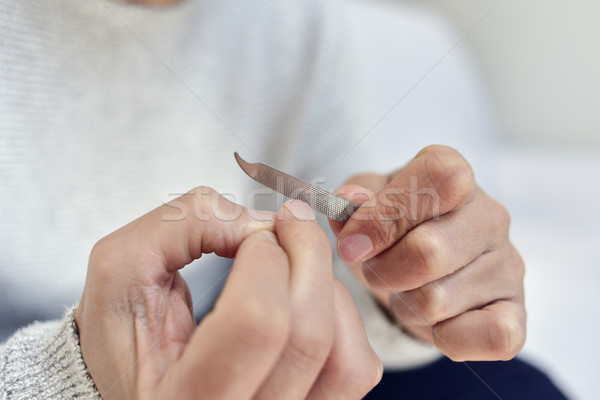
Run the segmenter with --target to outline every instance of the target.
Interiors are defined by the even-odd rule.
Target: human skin
[[[443,146],[429,146],[421,151],[407,166],[390,175],[365,174],[355,176],[335,192],[345,197],[351,198],[362,205],[345,225],[331,220],[332,229],[338,238],[338,252],[382,304],[389,309],[400,325],[421,340],[434,343],[445,355],[454,360],[509,360],[523,348],[526,336],[526,316],[523,285],[524,263],[508,238],[510,218],[506,209],[488,196],[476,185],[471,167],[456,150]]]
[[[103,398],[193,398],[200,395],[213,398],[327,398],[333,395],[359,399],[381,379],[381,364],[369,346],[354,304],[342,284],[333,279],[328,241],[304,202],[288,202],[277,215],[261,213],[261,223],[250,217],[248,211],[208,189],[199,189],[151,212],[98,242],[91,255],[86,284],[76,316],[84,359]],[[431,146],[421,151],[407,166],[390,176],[369,174],[356,176],[336,192],[363,204],[346,224],[331,222],[338,239],[338,251],[378,299],[411,334],[432,343],[453,360],[505,360],[513,357],[523,345],[526,331],[523,286],[524,263],[508,239],[509,216],[506,210],[476,186],[469,163],[456,151],[445,146]],[[189,291],[178,270],[205,252],[236,258],[231,274],[213,312],[195,328]],[[195,216],[171,218],[181,210],[194,211]],[[370,251],[363,238],[346,240],[356,233],[367,234]]]
[[[294,399],[361,398],[381,379],[382,365],[369,345],[358,313],[345,287],[333,277],[331,250],[326,235],[318,225],[311,210],[305,203],[294,201],[285,203],[278,213],[259,213],[261,221],[254,220],[246,209],[220,196],[212,189],[200,188],[152,211],[99,241],[91,253],[85,287],[75,316],[83,357],[97,388],[104,399],[194,399],[198,398],[239,399]],[[214,309],[196,327],[191,296],[179,270],[205,252],[235,259],[233,267]]]
[[[362,174],[352,178],[336,192],[345,197],[352,193],[354,201],[361,203],[367,200],[359,194],[370,196],[371,200],[344,226],[331,220],[332,228],[338,237],[338,252],[355,273],[404,328],[420,339],[435,344],[444,354],[454,360],[505,360],[513,358],[524,346],[526,335],[526,316],[523,285],[524,262],[508,238],[510,218],[505,208],[485,194],[475,183],[472,170],[466,161],[454,150],[440,146],[431,146],[421,151],[408,166],[392,175]],[[440,195],[440,215],[426,205],[417,205],[417,217],[394,218],[400,209],[409,212],[409,179],[411,175],[424,183],[418,188],[433,189]],[[156,5],[175,3],[179,0],[138,0],[133,2]],[[390,196],[388,189],[404,189],[406,195]],[[360,232],[370,239],[358,238],[349,236]]]

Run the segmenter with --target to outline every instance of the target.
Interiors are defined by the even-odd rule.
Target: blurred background
[[[353,0],[349,7],[357,45],[357,65],[361,70],[371,110],[370,132],[357,147],[377,147],[385,156],[380,168],[387,169],[415,154],[423,146],[432,143],[443,143],[458,147],[472,163],[481,186],[508,207],[513,218],[511,236],[527,264],[526,290],[529,319],[527,344],[521,355],[545,370],[570,398],[600,398],[597,361],[600,357],[598,310],[600,306],[600,256],[597,250],[600,243],[600,191],[597,184],[600,168],[600,3],[587,0],[567,2],[555,0],[461,0],[367,1]]]
[[[598,111],[600,104],[600,34],[600,3],[592,0],[561,1],[555,0],[416,0],[412,3],[425,4],[450,19],[460,34],[468,33],[465,39],[474,52],[489,81],[494,99],[503,125],[503,133],[508,139],[521,144],[600,148],[600,115]]]

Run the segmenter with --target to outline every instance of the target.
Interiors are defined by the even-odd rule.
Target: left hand
[[[330,222],[338,239],[338,250],[341,256],[384,306],[388,307],[401,325],[421,340],[433,343],[452,360],[505,360],[513,358],[524,345],[526,333],[526,317],[523,285],[524,263],[508,238],[510,218],[505,208],[485,194],[475,183],[471,167],[456,150],[444,146],[429,146],[421,151],[406,167],[389,176],[372,174],[356,176],[335,192],[362,205],[345,225],[335,221]]]

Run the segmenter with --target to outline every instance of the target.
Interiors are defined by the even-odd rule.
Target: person
[[[351,289],[360,298],[369,290],[372,308],[361,317],[343,284],[334,278],[330,242],[305,203],[288,201],[275,213],[244,208],[201,183],[231,193],[251,190],[233,175],[232,151],[243,149],[303,176],[319,173],[340,140],[356,141],[361,136],[342,21],[335,1],[271,2],[183,2],[163,9],[101,1],[84,3],[58,0],[49,4],[0,1],[0,14],[5,16],[0,66],[4,185],[1,208],[6,226],[2,234],[3,322],[52,318],[56,304],[68,303],[81,281],[81,263],[91,247],[83,295],[61,320],[37,323],[17,331],[3,344],[0,388],[3,398],[274,398],[362,398],[382,378],[382,364],[367,338],[362,320],[382,322],[390,312],[394,336],[382,339],[394,354],[417,348],[418,362],[407,361],[404,366],[425,365],[441,353],[453,360],[511,360],[524,345],[526,326],[523,287],[524,264],[508,237],[509,213],[476,185],[470,164],[454,149],[436,145],[421,150],[406,166],[390,174],[357,174],[336,192],[363,205],[346,225],[331,222],[339,254],[367,289]],[[208,252],[235,260],[215,305],[195,328],[192,294],[197,292],[212,264],[188,265]],[[171,193],[185,193],[127,224],[163,196],[165,188]],[[352,168],[367,170],[371,158],[365,154]],[[226,278],[217,267],[217,283]]]

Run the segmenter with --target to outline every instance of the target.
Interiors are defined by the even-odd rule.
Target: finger
[[[296,200],[285,202],[278,214],[276,232],[281,245],[288,255],[290,262],[290,284],[291,330],[288,342],[277,364],[255,398],[304,398],[308,392],[322,367],[332,346],[334,325],[333,304],[333,281],[331,249],[326,235],[316,221],[314,213],[306,203]]]
[[[99,241],[92,251],[91,260],[98,259],[103,265],[103,269],[109,279],[124,268],[128,268],[128,274],[152,283],[163,276],[165,285],[169,284],[169,276],[163,273],[178,270],[203,254],[213,252],[226,257],[233,257],[242,240],[250,234],[261,229],[274,229],[274,214],[270,213],[253,211],[253,218],[249,215],[247,209],[228,200],[212,189],[204,187],[200,187],[154,210]]]
[[[381,189],[387,181],[387,177],[383,175],[371,174],[363,174],[352,177],[348,180],[349,184],[337,188],[334,193],[344,198],[365,206],[373,206],[375,203],[375,190]],[[369,284],[362,272],[361,263],[349,264],[350,269],[355,275],[357,279],[367,287]],[[334,235],[338,236],[344,226],[344,223],[330,219],[329,222]]]
[[[469,200],[474,190],[474,179],[472,170],[464,158],[455,150],[442,146],[430,146],[419,153],[408,165],[393,176],[389,184],[377,194],[375,207],[360,207],[347,222],[339,235],[338,248],[341,257],[350,264],[366,260],[387,249],[413,228],[423,222],[459,208]]]
[[[339,196],[354,202],[360,205],[371,206],[375,204],[375,191],[366,186],[361,186],[361,185],[352,183],[352,184],[343,185],[332,192]],[[369,174],[365,174],[350,179],[349,181],[355,182],[372,181],[379,181],[383,180],[387,182],[387,178],[383,175]],[[335,236],[338,236],[344,226],[344,223],[333,219],[329,219],[330,226]],[[384,185],[382,183],[380,190]]]
[[[480,310],[474,310],[438,324],[434,327],[434,341],[440,351],[455,361],[477,361],[508,360],[513,358],[522,348],[525,342],[526,334],[526,313],[522,302],[502,300],[489,305]]]
[[[429,220],[412,229],[396,244],[369,260],[368,265],[363,271],[369,284],[380,290],[407,291],[424,285],[449,274],[470,263],[484,253],[493,251],[507,242],[510,220],[508,212],[501,205],[490,198],[478,188],[471,201],[459,209],[441,216],[439,220]]]
[[[524,266],[521,258],[511,245],[506,251],[496,251],[487,253],[481,256],[469,265],[443,278],[413,290],[390,295],[390,307],[402,325],[416,334],[421,338],[428,341],[432,340],[430,327],[471,310],[478,309],[499,299],[519,300],[523,298],[523,286]]]
[[[290,317],[288,299],[288,284],[289,272],[287,256],[277,243],[275,236],[269,232],[261,232],[252,235],[241,245],[230,276],[214,310],[202,321],[189,343],[181,359],[170,369],[162,385],[165,396],[171,398],[175,392],[180,398],[196,398],[243,399],[251,398],[273,367],[288,339],[290,328]]]
[[[335,322],[333,346],[326,363],[311,390],[308,399],[330,399],[334,398],[355,399],[363,398],[381,379],[383,371],[382,363],[370,346],[359,314],[348,291],[340,281],[335,280],[334,289],[334,297],[335,309],[334,318]]]

